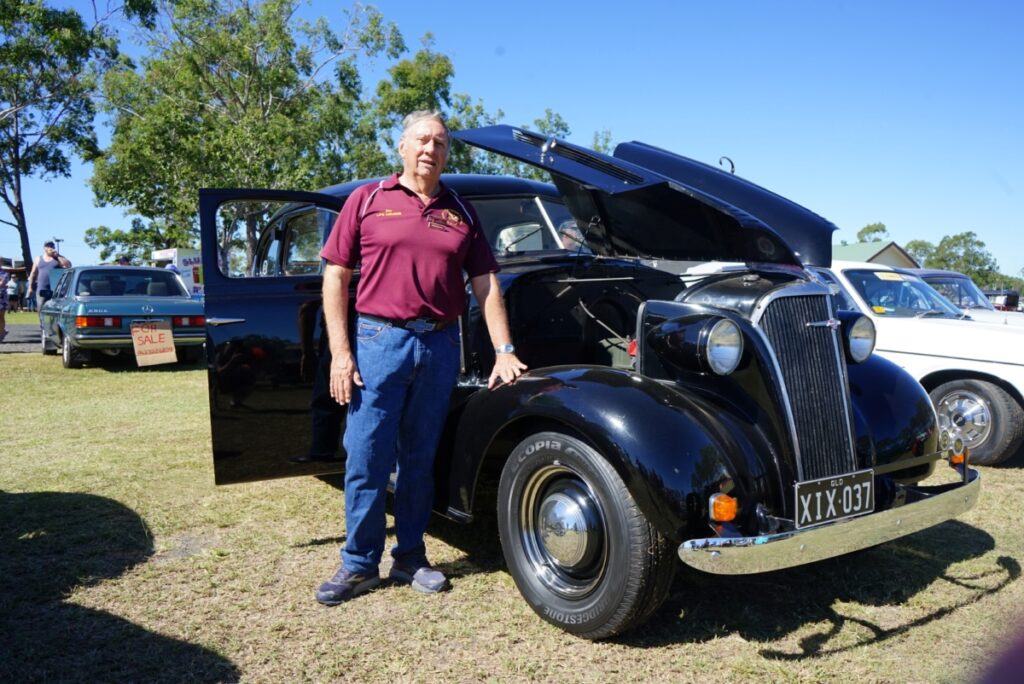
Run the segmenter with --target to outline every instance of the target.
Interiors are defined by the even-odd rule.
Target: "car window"
[[[336,215],[333,211],[321,210],[317,211],[308,211],[288,219],[285,230],[285,256],[282,273],[288,276],[314,274],[321,271],[321,259],[319,255],[321,244],[322,226]]]
[[[496,256],[532,251],[553,250],[576,251],[580,249],[590,253],[583,245],[584,239],[573,218],[564,205],[552,198],[544,198],[537,196],[520,196],[522,197],[472,198],[473,206],[480,218],[483,230]]]
[[[979,308],[994,310],[994,308],[989,300],[971,279],[952,276],[931,276],[926,278],[926,282],[957,306],[964,309]]]
[[[892,271],[860,269],[844,271],[846,278],[874,313],[881,316],[908,317],[938,316],[943,317],[960,317],[961,312],[937,292],[916,276]]]
[[[832,303],[835,310],[843,310],[859,312],[859,308],[833,273],[824,269],[815,269],[815,273],[827,283],[832,293]]]
[[[282,241],[280,237],[281,234],[279,230],[271,230],[267,232],[268,237],[264,240],[261,240],[261,247],[256,259],[253,273],[260,277],[270,277],[280,275],[280,254]]]
[[[180,297],[188,295],[180,281],[173,272],[154,270],[134,270],[129,268],[115,267],[116,268],[89,270],[81,273],[76,286],[76,294],[84,296],[135,296]]]
[[[319,253],[324,236],[336,216],[335,212],[307,205],[278,201],[254,200],[232,200],[221,205],[217,212],[218,240],[218,264],[222,273],[230,278],[297,276],[320,273],[322,269]]]
[[[65,271],[59,279],[54,289],[54,297],[63,297],[67,296],[72,274],[70,271]]]

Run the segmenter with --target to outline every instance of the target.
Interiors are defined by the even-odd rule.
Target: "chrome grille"
[[[809,326],[808,323],[825,322],[832,318],[826,296],[817,295],[779,296],[768,304],[759,323],[774,351],[790,403],[797,447],[797,472],[802,481],[846,473],[856,470],[850,423],[847,375],[838,332],[825,325]]]

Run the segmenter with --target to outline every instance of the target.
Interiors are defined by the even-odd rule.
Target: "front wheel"
[[[578,439],[552,431],[533,434],[516,446],[503,468],[498,493],[498,523],[505,560],[520,592],[542,619],[583,638],[598,639],[617,635],[641,623],[662,603],[670,587],[675,568],[672,546],[646,519],[618,474],[598,452]]]
[[[68,336],[64,335],[62,338],[62,343],[61,350],[63,367],[70,369],[79,368],[89,360],[89,355],[87,351],[78,348],[72,345]]]
[[[945,383],[931,390],[930,396],[935,406],[941,428],[962,437],[970,453],[970,461],[975,464],[990,465],[1000,462],[1012,456],[1024,441],[1024,411],[1014,398],[997,385],[985,381],[964,379]]]

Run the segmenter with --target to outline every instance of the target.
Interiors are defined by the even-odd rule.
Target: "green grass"
[[[504,568],[492,518],[469,528],[435,519],[427,538],[429,556],[454,580],[451,593],[426,597],[403,587],[387,586],[338,609],[321,608],[311,597],[316,585],[334,572],[344,528],[342,493],[321,479],[305,478],[216,488],[213,484],[205,372],[199,369],[138,370],[126,365],[65,371],[56,358],[32,354],[2,354],[0,364],[7,409],[0,447],[0,681],[390,681],[455,682],[760,681],[959,682],[972,680],[1010,638],[1024,611],[1024,585],[1019,578],[1024,539],[1024,474],[1020,459],[1008,466],[984,469],[980,504],[962,519],[875,549],[791,570],[736,579],[680,570],[669,600],[645,627],[610,642],[592,643],[573,638],[541,621],[522,600]]]
[[[38,313],[26,311],[13,312],[7,311],[5,320],[7,325],[18,324],[38,324]]]

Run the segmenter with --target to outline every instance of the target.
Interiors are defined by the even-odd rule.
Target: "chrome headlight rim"
[[[710,326],[705,337],[702,352],[707,367],[717,375],[725,376],[734,372],[742,360],[744,348],[743,334],[739,326],[733,321],[727,318],[720,318]]]
[[[872,355],[877,339],[877,333],[873,321],[865,315],[861,315],[846,325],[846,346],[850,360],[855,363],[861,363],[867,360]]]

